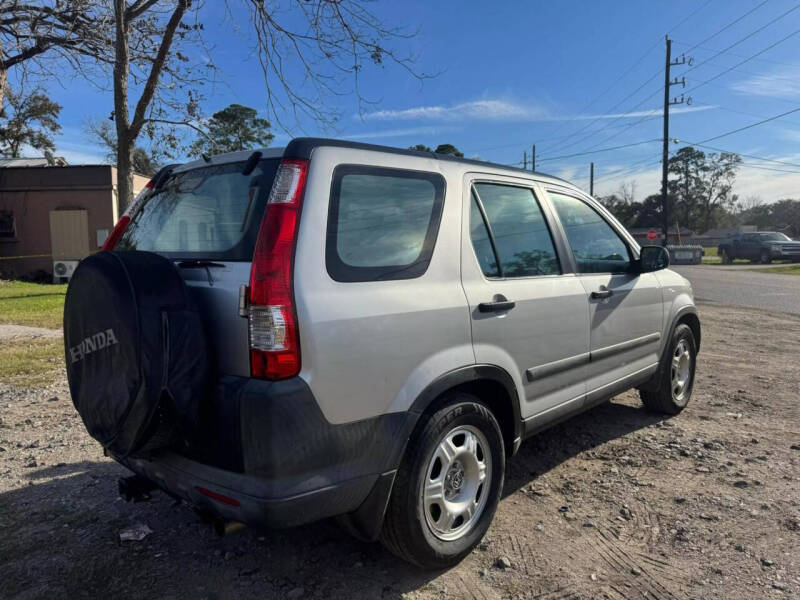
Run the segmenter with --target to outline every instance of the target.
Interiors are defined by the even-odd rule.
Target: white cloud
[[[552,117],[548,119],[556,121],[561,120],[578,120],[601,119],[624,118],[628,118],[650,116],[660,116],[664,113],[662,108],[635,111],[625,113],[590,115],[569,116],[559,117]],[[704,105],[702,106],[691,106],[674,108],[670,109],[670,115],[685,113],[689,113],[718,108],[714,105]]]
[[[418,127],[394,129],[381,131],[363,132],[346,135],[342,136],[347,139],[369,139],[392,138],[415,136],[434,135],[438,135],[444,132],[454,130],[453,127],[424,127]]]
[[[363,115],[364,120],[398,121],[402,120],[411,121],[475,121],[546,122],[569,120],[584,120],[643,117],[648,116],[659,116],[663,110],[659,108],[620,113],[577,115],[566,115],[553,114],[541,107],[523,104],[508,100],[490,99],[466,102],[448,106],[440,105],[422,106],[403,109],[385,109]],[[698,106],[696,107],[682,107],[671,110],[672,114],[688,113],[712,109],[716,106]]]
[[[782,67],[771,72],[759,75],[733,83],[731,88],[740,94],[791,99],[800,99],[800,67]]]
[[[545,113],[542,108],[526,106],[514,102],[502,100],[479,100],[477,101],[465,102],[449,106],[438,105],[413,107],[399,110],[381,110],[363,115],[364,120],[439,120],[443,121],[456,120],[480,120],[501,121],[538,120],[544,117]]]

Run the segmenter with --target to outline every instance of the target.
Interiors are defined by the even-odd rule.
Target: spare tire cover
[[[100,252],[81,261],[69,283],[64,310],[64,338],[68,381],[73,402],[91,436],[98,440],[106,450],[119,457],[149,453],[193,432],[207,386],[208,362],[203,323],[192,295],[172,262],[155,253],[132,251],[128,252]]]

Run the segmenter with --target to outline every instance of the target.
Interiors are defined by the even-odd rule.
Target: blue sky
[[[363,96],[373,101],[360,116],[354,94],[329,98],[330,105],[342,114],[336,127],[328,130],[306,119],[294,125],[292,133],[341,137],[402,147],[422,143],[433,147],[442,142],[453,143],[468,155],[507,164],[522,162],[523,151],[537,144],[537,169],[563,176],[588,189],[589,161],[595,161],[596,195],[614,192],[622,182],[635,182],[637,199],[658,191],[660,175],[660,143],[647,141],[660,138],[665,32],[673,39],[673,55],[693,57],[694,65],[675,67],[672,74],[686,77],[686,89],[673,88],[673,93],[692,95],[693,105],[673,107],[670,136],[685,142],[697,142],[800,107],[800,6],[793,0],[675,0],[519,2],[427,2],[407,0],[403,2],[377,2],[372,8],[387,24],[420,30],[414,38],[395,45],[416,57],[415,70],[437,75],[421,83],[396,66],[367,66],[359,79]],[[735,188],[741,197],[756,195],[767,201],[800,194],[800,140],[799,113],[707,143],[711,146],[778,162],[746,158]],[[263,79],[246,30],[233,33],[217,3],[208,2],[205,9],[207,39],[212,57],[224,75],[205,100],[204,111],[209,114],[235,101],[265,111]],[[66,78],[46,88],[61,105],[64,134],[58,139],[58,151],[72,162],[95,162],[103,152],[89,143],[81,127],[86,118],[107,116],[111,109],[112,93],[87,86],[82,80]],[[559,157],[639,142],[644,143],[616,150],[563,158]],[[290,136],[278,130],[275,144],[284,144]]]

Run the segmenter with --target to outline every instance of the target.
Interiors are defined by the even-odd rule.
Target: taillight
[[[126,230],[130,223],[132,218],[138,211],[145,197],[154,187],[154,180],[149,180],[145,187],[134,199],[129,208],[119,220],[112,231],[102,246],[102,250],[107,251],[114,250],[120,239]]]
[[[293,257],[299,220],[299,216],[308,170],[308,160],[283,160],[276,175],[260,227],[253,257],[250,279],[249,318],[251,373],[254,378],[279,379],[295,376],[300,370],[299,338],[292,286]]]

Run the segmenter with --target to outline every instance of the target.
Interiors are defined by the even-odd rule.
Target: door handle
[[[514,308],[516,304],[514,301],[509,301],[506,297],[501,294],[497,294],[493,298],[491,302],[484,302],[479,304],[478,307],[479,312],[484,313],[508,311]]]
[[[590,295],[592,299],[603,299],[611,297],[613,295],[613,291],[609,289],[601,289],[596,291],[592,291]]]

